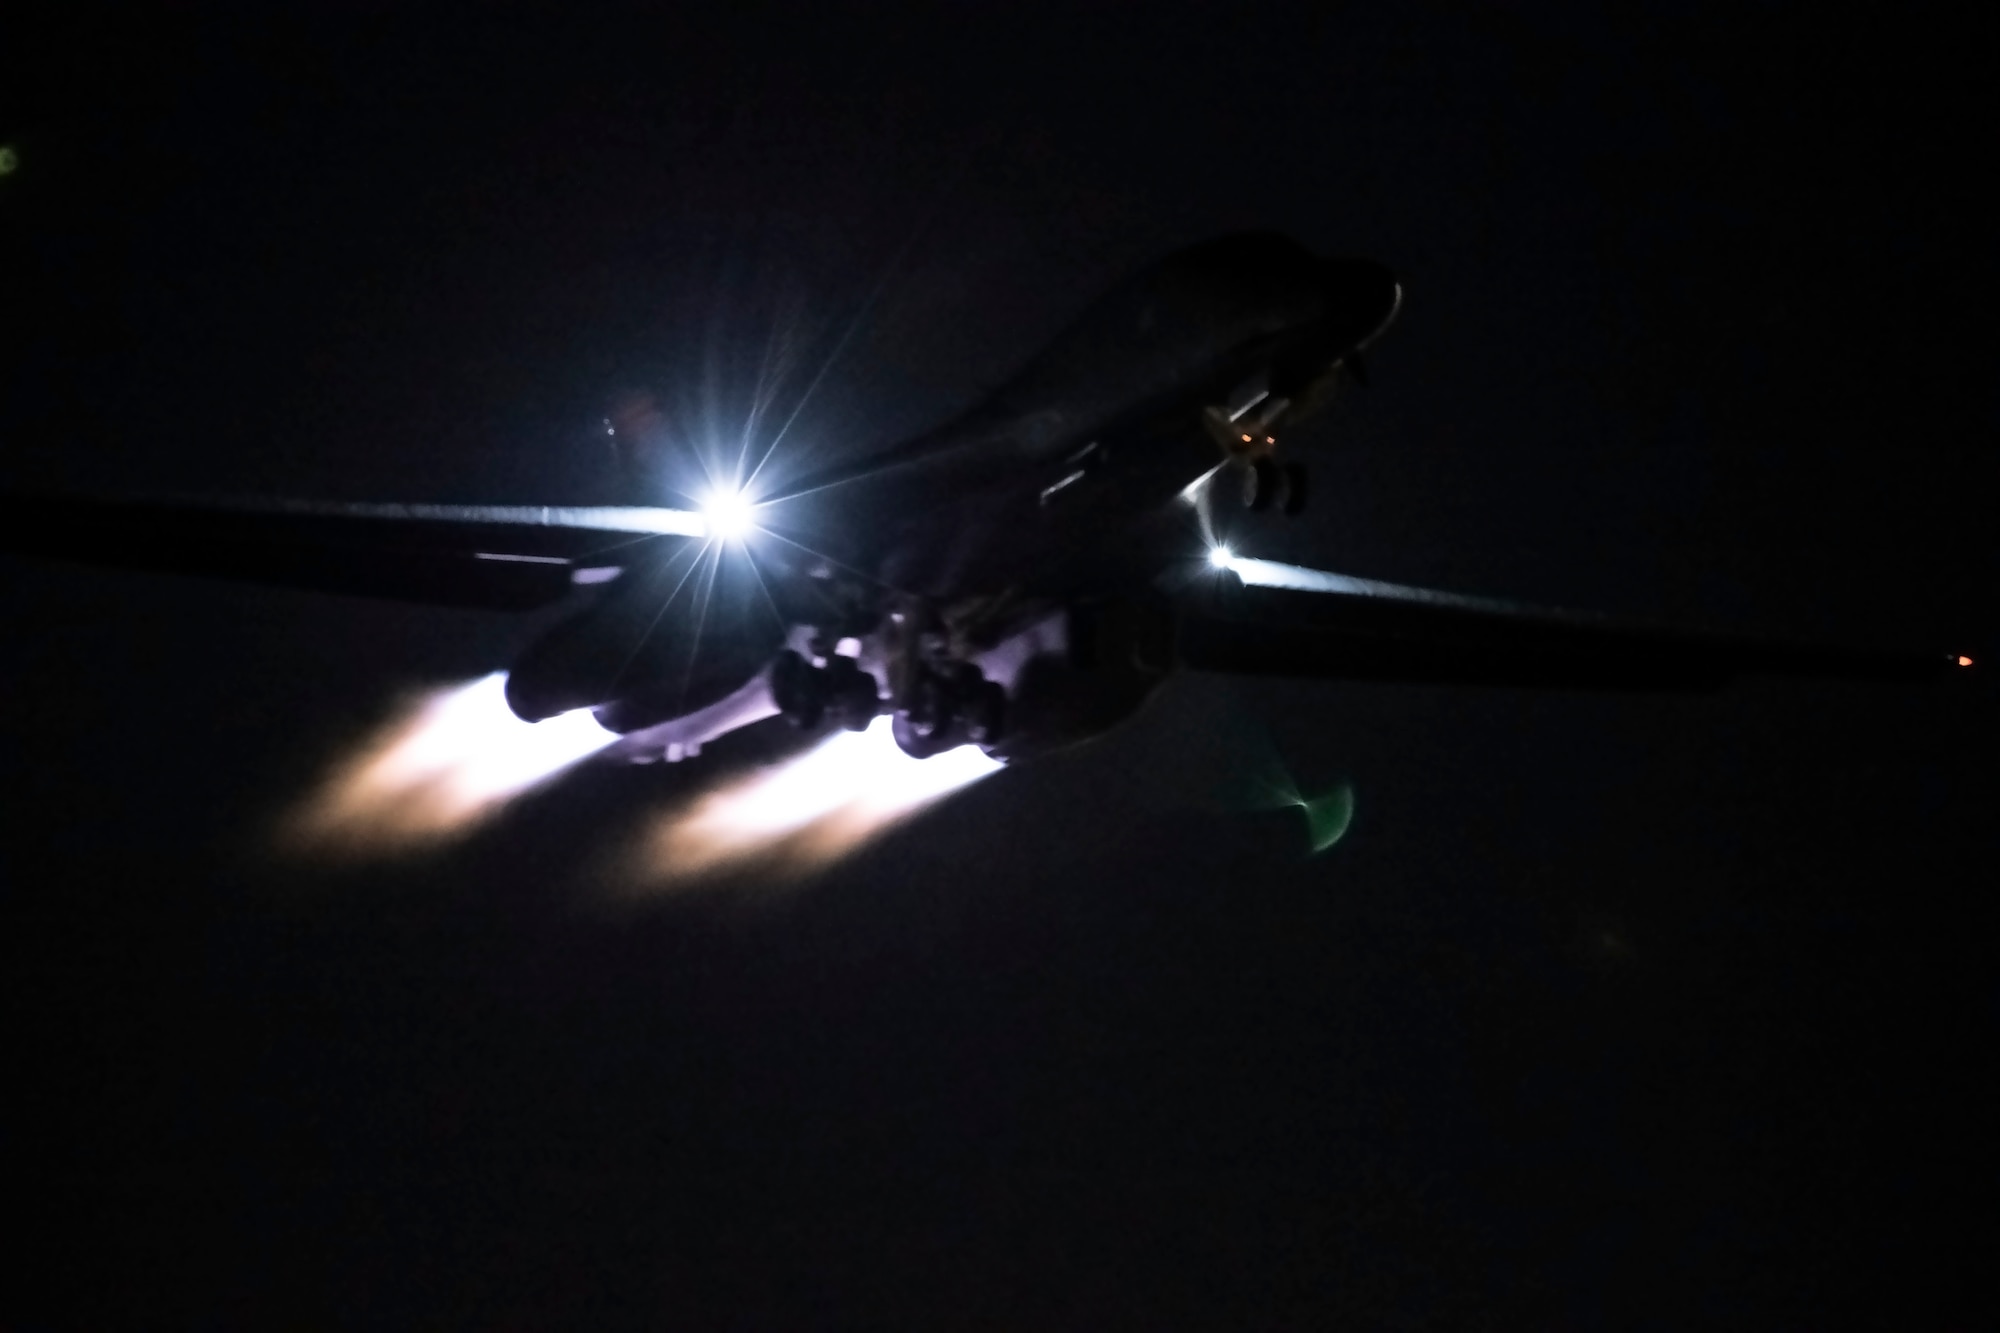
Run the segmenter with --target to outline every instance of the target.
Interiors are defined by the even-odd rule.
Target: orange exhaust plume
[[[969,745],[921,761],[908,757],[894,744],[890,719],[884,715],[863,732],[838,732],[807,752],[727,784],[668,814],[649,830],[625,866],[623,878],[636,891],[673,887],[722,876],[755,874],[770,878],[797,877],[830,864],[929,804],[1001,768],[1001,763]]]
[[[412,851],[461,837],[498,812],[508,800],[548,780],[616,738],[583,710],[532,724],[522,722],[506,707],[504,673],[422,695],[366,740],[280,824],[280,842],[297,850],[372,856]]]

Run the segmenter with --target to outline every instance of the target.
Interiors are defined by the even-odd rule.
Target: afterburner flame
[[[728,873],[800,874],[828,865],[923,807],[1003,766],[975,747],[966,745],[922,761],[907,756],[894,744],[890,718],[883,715],[862,732],[839,732],[805,753],[714,790],[666,816],[649,833],[629,868],[631,881],[638,887],[663,887]]]
[[[583,710],[531,724],[515,718],[504,699],[505,674],[501,673],[421,696],[365,741],[284,821],[282,839],[305,848],[370,855],[412,850],[465,835],[516,796],[549,779],[616,738]]]

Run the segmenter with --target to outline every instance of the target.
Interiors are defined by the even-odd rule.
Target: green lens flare
[[[13,174],[19,164],[19,158],[17,150],[11,145],[0,145],[0,177]]]
[[[1228,710],[1233,721],[1227,753],[1218,764],[1212,799],[1225,810],[1248,811],[1302,810],[1306,821],[1310,854],[1316,855],[1336,845],[1348,832],[1355,812],[1355,792],[1351,782],[1341,781],[1315,795],[1307,795],[1309,788],[1292,772],[1267,729],[1252,718],[1240,705]]]
[[[1329,792],[1317,797],[1299,800],[1298,804],[1305,814],[1312,852],[1316,854],[1327,850],[1340,841],[1351,825],[1355,807],[1354,792],[1351,784],[1343,783]]]

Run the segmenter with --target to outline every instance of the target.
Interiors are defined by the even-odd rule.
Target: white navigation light
[[[754,506],[743,491],[724,488],[712,492],[702,505],[707,535],[711,540],[740,541],[749,536],[754,527]]]
[[[1227,545],[1218,544],[1211,546],[1208,555],[1208,563],[1217,570],[1228,570],[1233,567],[1235,560],[1233,553]]]

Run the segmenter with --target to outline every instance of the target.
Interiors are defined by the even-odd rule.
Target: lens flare
[[[583,710],[530,725],[514,716],[504,700],[505,673],[497,673],[472,682],[431,692],[414,700],[334,768],[280,826],[281,841],[297,849],[385,856],[439,844],[467,834],[508,802],[616,739]]]
[[[1299,799],[1298,804],[1305,815],[1311,849],[1314,854],[1327,850],[1340,841],[1351,827],[1355,809],[1354,792],[1350,784],[1343,783],[1319,797]]]
[[[1000,762],[969,745],[921,761],[907,756],[894,744],[890,718],[883,715],[862,732],[839,732],[805,753],[721,787],[670,813],[649,831],[627,867],[627,881],[635,888],[661,888],[729,874],[800,875],[828,865],[927,805],[1001,768]]]
[[[701,511],[707,535],[713,540],[732,542],[742,540],[750,535],[755,526],[754,505],[746,494],[740,490],[720,488],[709,495],[703,502]]]

